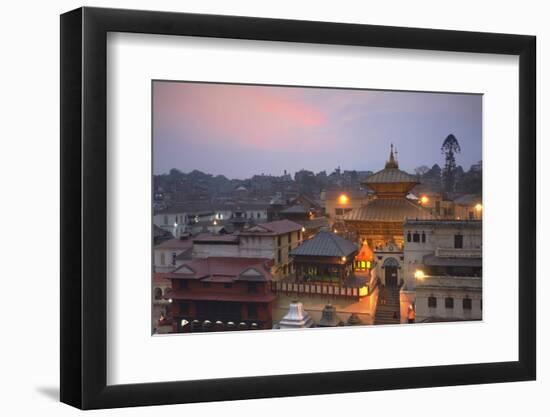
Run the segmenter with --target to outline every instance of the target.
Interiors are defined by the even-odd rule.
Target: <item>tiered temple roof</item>
[[[400,223],[408,219],[416,219],[423,220],[434,219],[434,216],[421,206],[407,199],[407,194],[419,183],[416,177],[405,172],[399,169],[398,163],[394,155],[394,150],[392,144],[389,159],[386,163],[385,168],[368,177],[363,183],[375,192],[375,198],[366,205],[351,211],[344,216],[345,222],[396,222]]]

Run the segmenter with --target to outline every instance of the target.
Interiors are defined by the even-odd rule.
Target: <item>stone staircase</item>
[[[374,325],[395,324],[400,324],[400,313],[399,290],[398,288],[380,287],[379,296],[374,321]]]

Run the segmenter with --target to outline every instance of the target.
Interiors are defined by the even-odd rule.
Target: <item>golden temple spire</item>
[[[391,143],[390,150],[390,157],[385,166],[386,169],[391,168],[398,168],[398,164],[394,156],[394,148],[393,143]],[[397,149],[396,152],[397,154]]]

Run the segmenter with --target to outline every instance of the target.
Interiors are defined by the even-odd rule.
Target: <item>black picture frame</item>
[[[85,7],[61,15],[61,214],[61,401],[81,409],[89,409],[337,393],[532,380],[536,378],[536,132],[536,38],[531,36],[288,20],[96,8]],[[519,284],[519,361],[506,362],[267,376],[107,386],[106,381],[107,370],[106,299],[107,180],[106,48],[108,32],[120,32],[345,45],[500,54],[519,56]]]

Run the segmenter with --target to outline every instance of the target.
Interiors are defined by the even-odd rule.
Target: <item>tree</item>
[[[421,177],[429,171],[431,169],[427,166],[425,164],[414,169],[416,175],[420,177]]]
[[[449,134],[442,144],[441,151],[445,156],[445,165],[443,169],[442,175],[443,187],[445,191],[449,193],[453,192],[455,188],[456,170],[456,165],[455,154],[461,152],[461,149],[457,139],[453,134]]]

